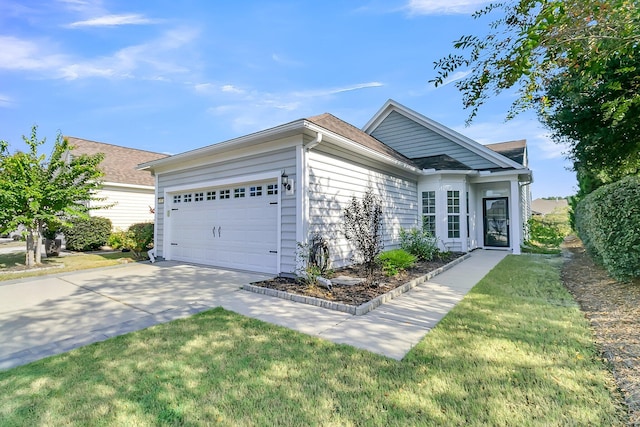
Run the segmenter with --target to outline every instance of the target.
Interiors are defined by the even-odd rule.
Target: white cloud
[[[138,14],[111,14],[85,20],[74,22],[66,26],[70,28],[91,27],[103,27],[127,25],[139,25],[156,23],[156,21]]]
[[[41,40],[25,40],[10,36],[0,36],[0,46],[3,46],[0,50],[0,69],[29,71],[38,70],[53,70],[63,65],[66,58],[60,54],[50,53],[54,48],[48,45],[47,41]]]
[[[304,63],[294,60],[280,54],[274,54],[276,53],[272,54],[272,60],[277,63],[282,65],[298,67],[304,65]]]
[[[373,82],[361,83],[352,85],[334,88],[316,89],[305,91],[295,92],[291,95],[295,97],[306,98],[322,96],[328,96],[337,94],[347,92],[363,89],[379,87],[385,86],[382,82]]]
[[[411,15],[440,15],[463,14],[470,14],[482,8],[490,3],[490,1],[484,0],[410,0],[405,8],[408,10]]]
[[[7,95],[0,93],[0,107],[4,107],[7,108],[15,104],[11,97],[10,97]]]
[[[235,86],[230,84],[225,84],[227,85],[224,85],[220,88],[222,92],[232,93],[239,94],[243,94],[244,92],[244,90],[240,89]]]
[[[241,134],[261,130],[307,116],[317,114],[319,106],[332,97],[348,92],[384,86],[381,82],[375,81],[337,87],[312,89],[303,91],[281,92],[263,92],[255,90],[239,89],[235,86],[230,84],[220,86],[209,83],[195,85],[193,89],[202,94],[208,96],[218,104],[211,107],[206,111],[211,115],[225,117],[225,119],[237,133]]]
[[[462,79],[471,74],[471,73],[470,69],[469,71],[457,71],[445,79],[438,87],[442,87],[454,82]]]
[[[56,53],[56,47],[44,40],[30,40],[7,36],[0,36],[0,65],[0,69],[38,72],[46,78],[61,78],[69,80],[93,77],[116,78],[167,79],[166,74],[184,74],[191,70],[183,64],[189,63],[184,59],[190,43],[198,37],[199,31],[192,29],[175,29],[167,32],[155,40],[121,49],[110,55],[92,58],[79,58],[65,53]]]

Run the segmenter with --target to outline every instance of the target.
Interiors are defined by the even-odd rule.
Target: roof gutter
[[[308,152],[313,148],[322,142],[323,136],[323,134],[322,133],[318,131],[316,134],[316,139],[309,143],[304,146],[305,147],[307,152]]]

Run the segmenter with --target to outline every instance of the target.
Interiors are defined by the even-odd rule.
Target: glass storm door
[[[483,199],[484,231],[484,246],[491,247],[510,247],[509,235],[508,197],[500,198]]]

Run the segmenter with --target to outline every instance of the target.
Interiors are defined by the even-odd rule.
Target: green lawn
[[[27,270],[14,272],[8,272],[12,268],[19,268],[25,264],[25,252],[15,252],[7,254],[0,254],[0,281],[39,276],[50,274],[111,266],[120,264],[124,262],[133,262],[132,256],[130,252],[96,253],[80,253],[69,255],[62,257],[52,257],[43,259],[42,267],[49,267],[46,269],[38,268],[31,271]]]
[[[0,419],[3,425],[269,425],[452,425],[511,425],[516,426],[625,425],[626,415],[612,378],[596,351],[586,320],[559,281],[560,258],[540,256],[509,256],[466,296],[464,300],[400,362],[346,346],[331,343],[219,309],[102,342],[8,371],[0,372]]]

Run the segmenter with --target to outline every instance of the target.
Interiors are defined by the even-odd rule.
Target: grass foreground
[[[593,343],[588,323],[559,280],[559,257],[531,256],[509,256],[485,277],[401,362],[343,345],[336,344],[219,309],[101,342],[0,373],[0,419],[3,425],[341,425],[512,425],[516,426],[601,425],[624,425],[627,416],[612,378]]]

